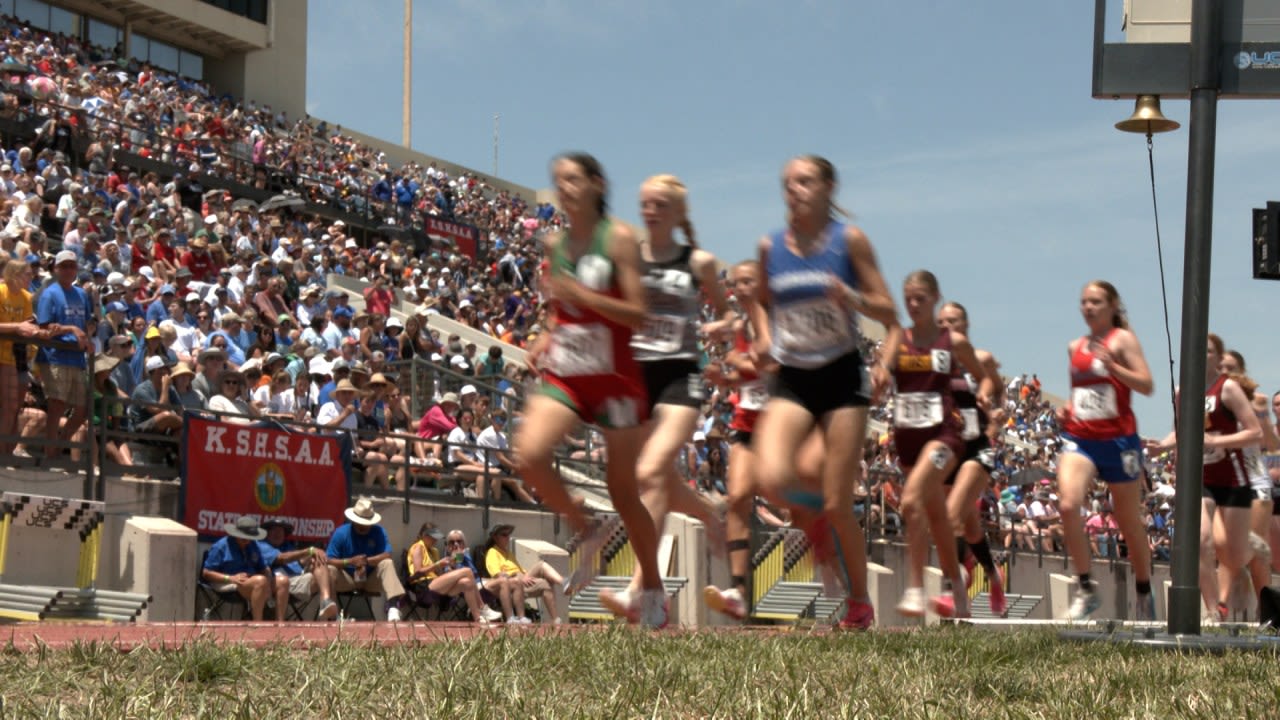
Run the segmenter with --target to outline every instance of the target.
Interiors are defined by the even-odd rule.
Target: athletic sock
[[[996,571],[988,540],[984,537],[976,543],[968,543],[967,546],[972,552],[975,558],[984,569],[989,576],[993,576]]]

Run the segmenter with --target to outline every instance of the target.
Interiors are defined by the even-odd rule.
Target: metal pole
[[[412,54],[412,0],[404,0],[403,54],[402,125],[402,143],[405,148],[411,148],[411,76]]]
[[[1217,101],[1220,81],[1219,71],[1221,0],[1193,0],[1191,28],[1191,101],[1181,338],[1181,365],[1177,428],[1177,463],[1175,523],[1177,528],[1172,561],[1172,586],[1169,593],[1168,632],[1172,634],[1200,634],[1200,595],[1198,585],[1200,518],[1203,448],[1203,398],[1205,387],[1212,234],[1212,215]]]

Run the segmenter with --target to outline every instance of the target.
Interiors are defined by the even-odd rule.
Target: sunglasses
[[[242,385],[242,381],[238,380],[228,380],[223,383],[224,386],[233,386],[238,387]]]
[[[449,539],[446,544],[451,546],[454,545],[464,545],[464,541],[459,539]]]

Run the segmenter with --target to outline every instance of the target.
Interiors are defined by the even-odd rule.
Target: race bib
[[[915,429],[920,429],[938,426],[943,423],[943,403],[941,394],[934,392],[899,393],[895,400],[894,423],[896,427]]]
[[[981,428],[977,409],[971,408],[960,409],[961,416],[963,420],[962,439],[966,441],[971,441],[977,439],[981,434]]]
[[[583,325],[561,325],[555,329],[549,355],[548,367],[555,374],[565,377],[612,374],[614,370],[611,335],[607,327],[599,324],[587,324]]]
[[[742,385],[739,390],[739,407],[744,410],[757,411],[762,410],[769,397],[766,385],[763,380],[758,380]]]
[[[778,309],[775,316],[775,328],[780,346],[790,351],[807,351],[840,346],[852,341],[852,329],[846,314],[826,299],[817,299]]]
[[[650,314],[641,329],[632,336],[632,347],[657,353],[673,353],[679,350],[681,346],[687,319],[681,316],[661,314]]]
[[[1078,387],[1072,389],[1071,401],[1072,413],[1077,420],[1087,421],[1092,420],[1103,420],[1115,418],[1119,415],[1114,386],[1109,384]]]

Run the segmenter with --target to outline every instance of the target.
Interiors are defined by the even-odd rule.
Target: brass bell
[[[1158,95],[1141,95],[1136,98],[1134,112],[1130,117],[1115,124],[1116,129],[1126,132],[1145,134],[1157,134],[1175,130],[1181,127],[1179,123],[1166,117],[1162,114]]]

